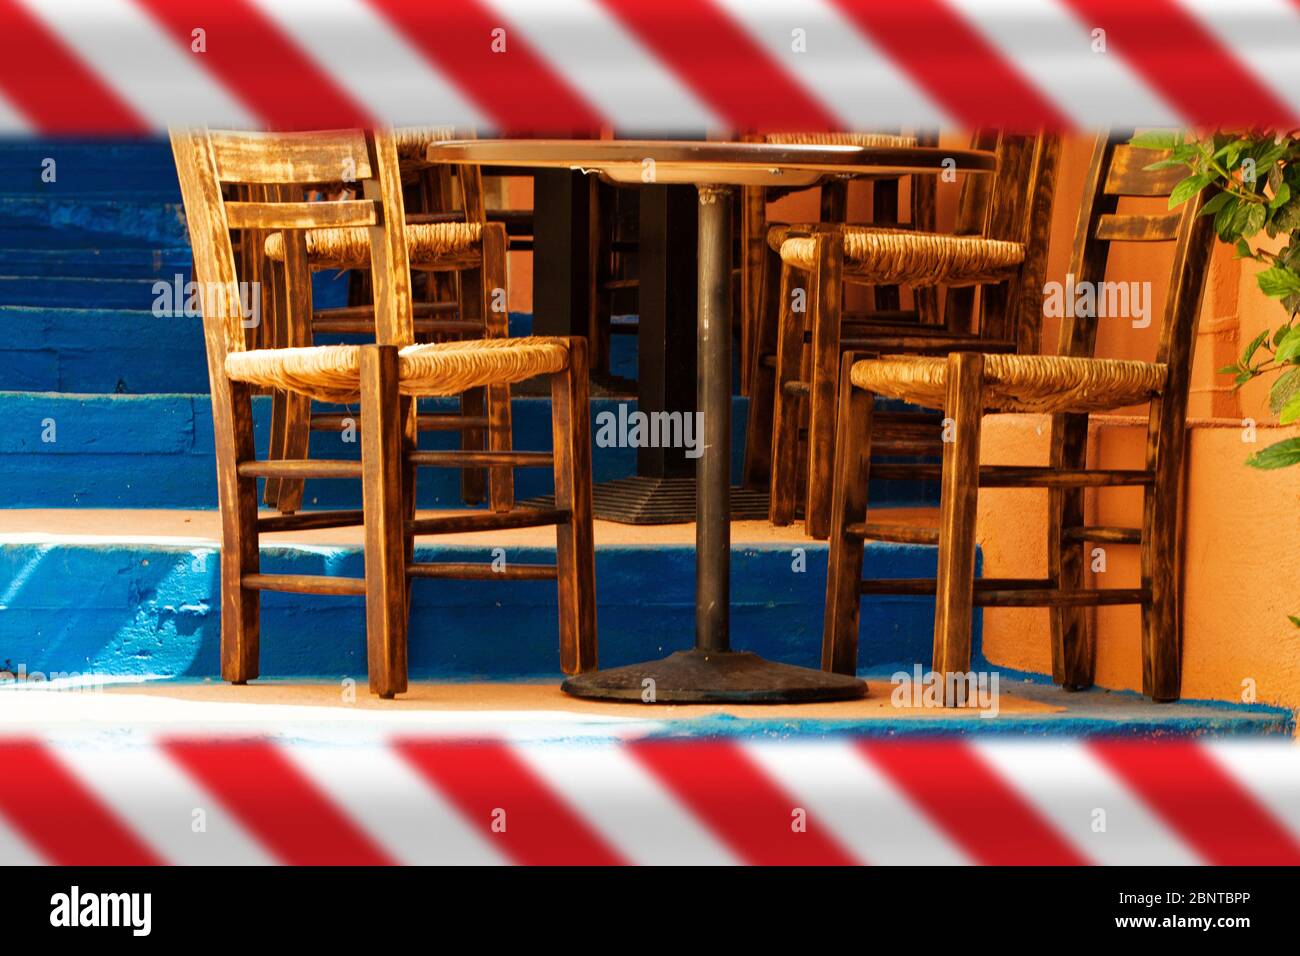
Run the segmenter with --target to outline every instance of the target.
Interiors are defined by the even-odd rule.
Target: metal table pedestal
[[[729,489],[731,412],[730,245],[730,191],[725,187],[702,185],[698,189],[698,407],[704,414],[704,451],[697,463],[696,518],[697,522],[696,637],[694,650],[677,652],[661,660],[601,670],[568,678],[561,686],[567,694],[585,698],[643,701],[649,703],[697,702],[780,703],[849,699],[866,695],[866,683],[854,677],[767,661],[753,653],[730,651],[730,502]]]

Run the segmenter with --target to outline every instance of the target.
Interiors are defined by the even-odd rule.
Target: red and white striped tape
[[[157,739],[146,745],[105,747],[52,739],[19,738],[0,743],[0,863],[77,864],[360,864],[367,863],[674,864],[1300,864],[1300,748],[1278,743],[1097,741],[1057,743],[981,741],[846,741],[822,743],[670,741],[570,744],[406,738],[369,746],[295,744],[261,739]]]
[[[435,122],[509,131],[591,131],[603,126],[632,130],[871,128],[885,126],[1049,125],[1087,128],[1114,124],[1261,123],[1294,126],[1300,113],[1300,0],[724,0],[315,0],[0,0],[0,132],[145,131],[185,122],[290,128]]]

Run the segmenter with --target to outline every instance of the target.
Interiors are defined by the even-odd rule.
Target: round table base
[[[674,653],[661,660],[595,671],[567,678],[560,686],[564,692],[574,697],[654,703],[791,703],[856,699],[867,695],[866,683],[854,677],[768,661],[750,652],[688,650]]]

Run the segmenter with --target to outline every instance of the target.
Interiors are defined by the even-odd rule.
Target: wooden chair
[[[458,136],[451,127],[414,127],[395,130],[393,135],[411,212],[406,216],[408,250],[412,268],[425,278],[412,292],[416,341],[427,342],[469,337],[495,338],[508,336],[506,290],[506,225],[487,222],[481,170],[473,165],[456,170],[428,164],[424,157],[428,144]],[[262,236],[271,278],[286,286],[273,315],[275,341],[289,347],[309,347],[317,334],[366,334],[373,329],[373,310],[365,274],[369,261],[365,229],[342,228],[321,229],[307,234],[305,260],[288,269],[283,237],[275,231]],[[511,415],[501,387],[473,390],[460,397],[460,413],[421,414],[418,420],[421,431],[460,431],[463,449],[511,449]],[[277,392],[273,403],[270,454],[277,458],[306,458],[312,430],[339,430],[351,416],[336,412],[312,412],[307,397]],[[321,309],[310,307],[311,272],[353,270],[349,306]],[[287,515],[300,509],[304,483],[299,477],[267,481],[264,501]],[[513,476],[509,468],[492,469],[487,496],[493,511],[508,511],[513,505]],[[462,470],[462,497],[468,505],[484,500],[483,469],[471,465]],[[346,180],[329,187],[333,193],[355,185]]]
[[[415,344],[410,272],[396,149],[389,133],[267,134],[183,130],[171,135],[203,300],[204,325],[213,406],[221,520],[222,678],[239,684],[259,673],[259,595],[262,590],[365,596],[370,689],[384,698],[405,691],[409,578],[558,579],[561,668],[569,674],[596,666],[596,645],[585,339],[527,338]],[[306,270],[308,237],[316,230],[360,229],[371,269],[375,344],[248,349],[242,325],[231,230],[280,230],[287,269]],[[471,388],[503,388],[538,374],[551,378],[554,452],[417,451],[414,403],[419,397],[461,394]],[[324,402],[360,402],[361,460],[255,459],[251,398],[256,389],[277,390]],[[415,470],[420,466],[461,467],[467,463],[493,467],[554,466],[555,509],[415,517]],[[485,565],[416,563],[413,559],[414,535],[556,525],[557,565],[516,565],[499,572]],[[365,527],[365,578],[261,573],[258,538],[265,532],[360,525]],[[360,478],[364,489],[362,510],[257,516],[257,478]],[[363,198],[343,202],[226,201],[222,184],[292,187],[290,192],[335,179],[346,164],[354,168]]]
[[[1141,604],[1142,611],[1143,693],[1158,701],[1177,700],[1180,690],[1180,628],[1177,549],[1186,413],[1194,338],[1213,237],[1212,218],[1200,216],[1201,195],[1172,212],[1153,214],[1118,213],[1120,197],[1167,197],[1182,175],[1178,169],[1144,170],[1163,155],[1102,137],[1093,153],[1069,270],[1077,287],[1103,282],[1112,242],[1173,242],[1171,281],[1154,362],[1093,358],[1098,319],[1085,316],[1063,318],[1058,356],[956,352],[944,357],[897,356],[865,361],[846,353],[842,363],[822,666],[846,674],[856,670],[860,594],[936,594],[933,670],[946,675],[970,671],[972,606],[1050,606],[1053,680],[1071,690],[1093,684],[1095,648],[1085,609],[1100,605]],[[979,487],[1049,488],[1048,577],[1043,580],[974,580],[976,507]],[[871,465],[874,396],[885,395],[940,410],[951,423],[951,441],[943,443],[942,466]],[[1050,465],[1043,467],[979,466],[981,421],[985,411],[1053,413]],[[943,484],[938,531],[892,528],[867,522],[867,477],[908,478],[939,473]],[[1148,403],[1148,439],[1144,469],[1087,469],[1088,414]],[[860,580],[864,539],[938,542],[937,580]],[[1142,583],[1135,589],[1084,589],[1084,546],[1087,541],[1140,545]],[[1141,529],[1085,526],[1084,488],[1141,485],[1145,500]]]
[[[972,176],[965,182],[954,234],[854,226],[776,229],[770,240],[780,251],[781,281],[769,300],[779,313],[774,376],[769,399],[756,394],[754,402],[771,400],[769,520],[783,526],[794,520],[800,487],[799,463],[804,462],[803,489],[805,528],[810,536],[825,539],[830,527],[832,466],[840,356],[848,348],[870,355],[896,352],[940,354],[963,349],[1014,353],[1026,339],[1028,350],[1036,350],[1038,292],[1043,278],[1058,146],[1055,136],[984,133],[976,137],[975,148],[992,148],[999,157],[994,177]],[[841,313],[844,283],[950,289],[940,325],[937,312],[846,317]],[[932,415],[895,411],[882,416],[881,455],[939,454]],[[760,444],[762,412],[756,412],[753,441]],[[805,312],[796,312],[798,291],[805,294]],[[975,286],[982,287],[976,311]]]
[[[768,241],[772,230],[784,228],[786,224],[769,224],[766,212],[767,203],[803,189],[781,189],[770,187],[743,187],[740,208],[741,280],[739,301],[741,305],[741,393],[751,397],[756,391],[764,397],[764,408],[770,405],[772,366],[763,361],[773,354],[777,323],[776,308],[766,309]],[[771,133],[744,138],[775,144],[890,146],[930,145],[938,140],[927,134],[913,136],[884,133]],[[871,187],[872,225],[899,225],[899,176],[876,175],[867,177]],[[848,223],[848,188],[851,177],[831,178],[814,188],[819,189],[819,223]],[[747,445],[745,464],[746,486],[766,488],[771,421],[769,413],[756,423],[762,436],[753,452]],[[934,229],[934,191],[931,177],[917,177],[912,183],[912,227],[930,230]],[[898,310],[898,288],[881,286],[874,290],[873,302],[876,310]],[[774,285],[780,264],[770,274]]]

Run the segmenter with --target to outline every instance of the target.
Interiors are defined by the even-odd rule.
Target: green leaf
[[[1154,150],[1171,150],[1178,144],[1173,130],[1149,130],[1133,136],[1130,140],[1130,145],[1140,148]]]
[[[1234,259],[1253,258],[1253,253],[1247,241],[1243,238],[1236,239],[1236,250]]]
[[[1266,217],[1266,210],[1262,205],[1256,204],[1251,204],[1248,208],[1242,230],[1244,238],[1248,238],[1255,235],[1263,225]]]
[[[1263,449],[1248,458],[1246,463],[1252,467],[1263,470],[1270,470],[1294,465],[1300,463],[1300,435],[1278,442]]]
[[[1300,616],[1292,615],[1288,615],[1289,620],[1298,628],[1300,628]]]
[[[1280,266],[1274,266],[1258,274],[1257,279],[1259,287],[1264,294],[1275,298],[1293,294],[1300,293],[1300,274]]]
[[[1279,208],[1274,217],[1274,223],[1281,232],[1295,232],[1300,229],[1300,196],[1293,196],[1289,201]]]
[[[1219,192],[1204,203],[1199,214],[1202,215],[1212,215],[1218,212],[1218,210],[1230,203],[1236,203],[1237,199],[1234,195],[1228,192]]]
[[[1288,425],[1300,419],[1300,395],[1296,395],[1283,407],[1279,416],[1279,423],[1283,425]]]
[[[1300,367],[1288,370],[1280,375],[1272,384],[1269,395],[1269,404],[1271,412],[1276,415],[1280,415],[1282,410],[1293,397],[1300,396]]]
[[[1300,325],[1290,329],[1280,342],[1275,351],[1275,361],[1279,363],[1285,363],[1293,361],[1300,356]]]
[[[1271,331],[1266,329],[1257,335],[1246,347],[1242,354],[1239,365],[1248,366],[1254,355],[1263,344],[1268,341],[1271,335]]]
[[[1215,180],[1213,175],[1204,173],[1198,173],[1185,178],[1176,185],[1169,198],[1168,205],[1170,209],[1177,207]]]
[[[1234,222],[1241,208],[1235,202],[1224,205],[1215,215],[1214,226],[1215,232],[1222,241],[1231,241],[1238,240],[1239,236],[1234,235]]]
[[[1269,209],[1276,209],[1288,202],[1291,196],[1290,186],[1284,182],[1277,187],[1275,194],[1269,203]]]

